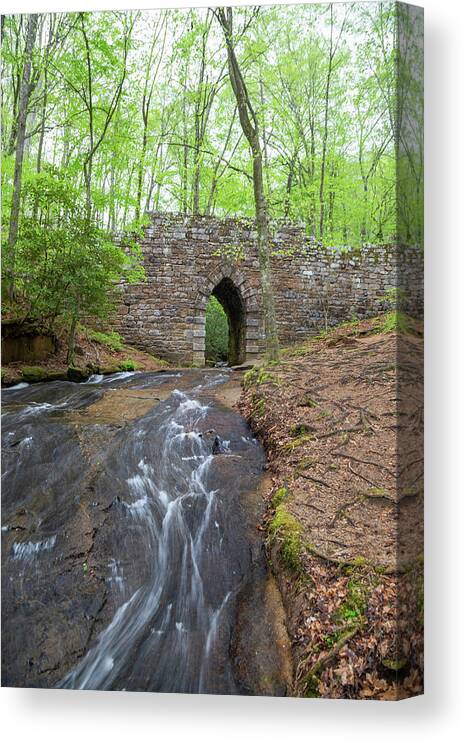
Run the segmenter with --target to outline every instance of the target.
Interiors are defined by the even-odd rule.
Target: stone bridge
[[[258,261],[253,221],[199,216],[152,214],[141,243],[147,280],[137,285],[122,284],[122,300],[113,324],[127,341],[137,347],[173,361],[205,365],[205,317],[207,301],[212,294],[220,301],[227,315],[230,329],[229,360],[231,364],[240,363],[264,350],[264,334]],[[418,249],[374,246],[345,250],[323,249],[307,238],[302,226],[280,223],[272,226],[272,269],[277,321],[280,343],[284,346],[306,338],[329,326],[354,318],[371,316],[387,309],[386,291],[401,287],[408,297],[408,310],[415,314],[421,313],[422,297],[422,254]]]

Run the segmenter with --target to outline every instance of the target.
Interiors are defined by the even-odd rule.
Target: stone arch
[[[201,366],[205,365],[205,319],[207,302],[211,295],[215,296],[221,303],[228,317],[229,329],[229,360],[232,365],[242,363],[259,351],[260,323],[259,289],[247,285],[246,277],[238,268],[228,265],[223,265],[215,270],[202,280],[198,292],[198,296],[194,306],[193,327],[193,364]]]

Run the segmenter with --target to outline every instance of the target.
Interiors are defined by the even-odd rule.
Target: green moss
[[[120,369],[119,365],[115,363],[116,364],[110,364],[104,365],[100,367],[100,373],[105,374],[112,374],[117,373],[121,370]]]
[[[291,441],[284,445],[284,450],[289,452],[293,452],[297,448],[310,441],[314,439],[312,435],[300,435],[300,436]]]
[[[158,357],[153,355],[154,354],[147,353],[146,355],[159,366],[164,368],[170,366],[169,362],[164,359]]]
[[[67,378],[67,374],[64,370],[54,369],[47,369],[46,380],[48,381],[59,380],[63,380]]]
[[[301,556],[303,548],[302,539],[302,527],[293,515],[288,512],[283,501],[277,506],[275,514],[269,525],[268,532],[269,542],[278,541],[280,545],[280,556],[283,562],[286,566],[294,571],[299,572],[302,570]]]
[[[90,330],[88,333],[89,339],[107,347],[111,350],[116,352],[122,350],[123,346],[122,338],[117,332],[113,331],[106,333],[98,331]]]
[[[26,366],[21,369],[22,378],[27,382],[32,383],[44,381],[47,377],[46,369],[38,366]]]
[[[400,311],[396,310],[388,313],[383,317],[382,331],[386,333],[389,332],[398,332],[402,334],[408,334],[413,328],[412,320],[407,315]]]
[[[293,437],[300,437],[305,434],[306,434],[311,430],[310,426],[305,423],[297,423],[292,425],[289,430],[289,434]]]
[[[243,379],[243,385],[245,389],[248,389],[255,385],[259,385],[271,379],[271,375],[268,374],[263,367],[255,366],[245,373]]]
[[[311,349],[306,345],[301,345],[299,346],[294,346],[290,348],[285,351],[286,355],[291,358],[297,358],[304,357],[310,353]]]
[[[283,487],[278,488],[271,498],[271,502],[273,507],[276,508],[281,504],[288,494],[288,491],[286,487],[282,486]]]
[[[356,577],[352,577],[347,584],[347,594],[346,599],[338,612],[339,619],[346,623],[355,623],[361,621],[366,611],[366,601],[367,593],[366,588]]]
[[[305,680],[305,684],[304,689],[305,697],[310,698],[319,698],[320,694],[318,689],[319,685],[319,677],[315,674],[309,674]]]
[[[402,658],[391,659],[393,660],[387,659],[382,660],[382,664],[388,669],[397,672],[401,670],[406,666],[407,662],[406,658],[400,657]]]
[[[135,361],[131,359],[126,359],[119,364],[119,369],[122,371],[134,371],[137,369],[137,365]]]
[[[318,403],[310,397],[306,397],[302,403],[301,402],[301,406],[303,406],[313,408],[318,407]]]
[[[390,495],[389,494],[386,489],[382,488],[374,487],[372,487],[367,490],[367,493],[372,497],[387,497]]]
[[[78,367],[70,366],[67,370],[67,377],[69,381],[77,382],[78,383],[84,381],[89,377],[89,373],[88,369],[83,369]]]
[[[258,386],[265,383],[270,382],[275,384],[279,384],[279,380],[277,379],[265,369],[265,367],[254,366],[254,367],[245,373],[243,379],[243,386],[245,390],[249,389],[253,386]]]

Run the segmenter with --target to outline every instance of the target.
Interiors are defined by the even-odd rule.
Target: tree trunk
[[[71,322],[69,334],[68,339],[67,362],[68,366],[74,366],[75,350],[75,337],[77,321],[77,316],[73,315]]]
[[[325,106],[322,155],[320,179],[319,199],[320,203],[319,238],[323,242],[324,232],[325,206],[324,201],[324,195],[325,173],[327,148],[328,128],[329,106],[329,96],[334,54],[333,43],[333,7],[331,3],[330,8],[331,27],[327,77],[326,79],[325,100]]]
[[[22,169],[24,153],[28,106],[31,92],[30,85],[32,58],[32,54],[36,36],[38,20],[38,14],[31,14],[28,20],[25,54],[25,60],[21,84],[16,144],[15,162],[12,201],[7,248],[6,252],[7,274],[7,292],[10,299],[14,298],[15,290],[15,248],[18,234],[22,176]]]
[[[232,88],[236,99],[241,127],[250,147],[253,160],[253,178],[258,251],[262,298],[265,324],[265,333],[267,356],[273,360],[277,359],[279,352],[279,345],[276,324],[274,299],[272,283],[270,250],[268,209],[264,191],[262,154],[258,121],[250,100],[246,84],[242,75],[236,55],[233,40],[233,21],[232,8],[217,8],[216,14],[224,33],[227,49],[229,76]]]
[[[137,194],[136,199],[135,220],[139,221],[140,217],[142,196],[142,191],[147,145],[147,136],[148,118],[144,115],[144,123],[142,143],[137,180]]]

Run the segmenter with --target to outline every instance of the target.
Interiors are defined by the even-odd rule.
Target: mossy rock
[[[37,366],[26,366],[21,369],[21,375],[23,380],[29,383],[35,383],[47,380],[47,370],[41,367]]]
[[[121,369],[120,368],[118,364],[108,364],[106,365],[100,366],[99,371],[102,374],[112,374],[119,373]]]
[[[293,515],[287,510],[283,501],[276,508],[276,512],[268,527],[268,535],[269,543],[274,541],[278,543],[280,556],[284,564],[290,569],[299,574],[302,570],[302,560],[301,560],[303,548],[302,539],[302,527]]]
[[[69,366],[67,370],[67,379],[70,381],[79,383],[87,380],[89,376],[89,372],[88,369],[71,366]]]
[[[47,369],[46,372],[46,381],[62,380],[66,380],[67,378],[67,371],[58,369]]]

